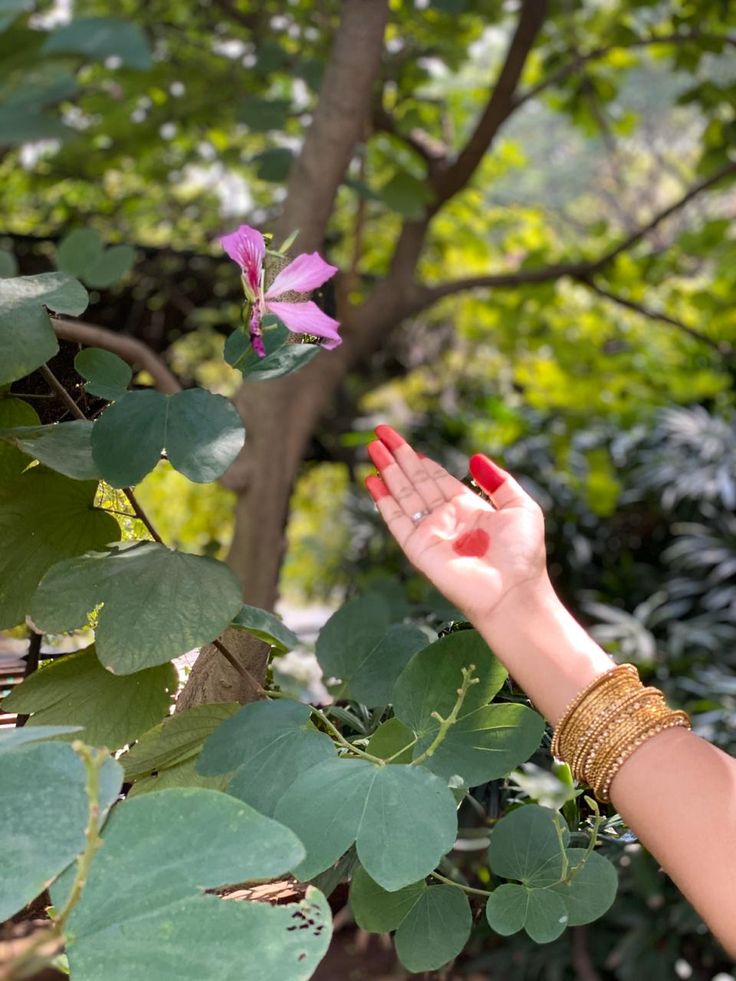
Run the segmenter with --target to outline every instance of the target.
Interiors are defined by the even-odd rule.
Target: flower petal
[[[325,314],[311,301],[299,303],[279,302],[268,301],[265,305],[267,309],[281,320],[291,332],[315,335],[324,338],[326,342],[322,346],[329,350],[333,349],[343,342],[337,333],[340,323]]]
[[[262,332],[260,308],[254,304],[249,321],[249,328],[250,340],[252,348],[258,357],[262,358],[266,356],[266,352],[263,340]]]
[[[337,272],[337,267],[331,265],[324,261],[317,252],[309,254],[305,253],[298,256],[278,274],[266,293],[266,298],[276,298],[289,291],[306,293],[320,286]]]
[[[252,292],[248,299],[255,300],[260,290],[261,273],[265,252],[265,242],[262,233],[248,225],[241,225],[238,229],[220,238],[220,242],[228,256],[240,266],[244,274],[244,284]]]

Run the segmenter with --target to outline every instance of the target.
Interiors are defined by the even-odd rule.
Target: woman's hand
[[[494,504],[488,503],[436,463],[420,455],[390,426],[377,426],[376,435],[380,438],[367,449],[381,476],[369,476],[365,483],[386,523],[408,558],[442,593],[471,619],[486,618],[496,612],[515,587],[525,584],[531,588],[548,585],[542,511],[513,478],[481,454],[470,458],[470,472]]]

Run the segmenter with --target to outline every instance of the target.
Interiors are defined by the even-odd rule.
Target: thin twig
[[[435,871],[433,871],[429,874],[434,878],[446,884],[462,890],[468,893],[485,897],[492,895],[491,891],[471,887],[457,882]]]
[[[457,691],[457,699],[449,715],[445,719],[437,712],[432,712],[430,716],[440,723],[437,733],[433,741],[422,754],[414,759],[411,765],[419,765],[431,757],[444,739],[452,725],[456,722],[461,708],[470,687],[478,683],[481,679],[473,677],[476,665],[471,665],[461,669],[463,681],[461,686]]]
[[[219,639],[214,639],[212,644],[226,659],[230,664],[254,689],[259,694],[264,696],[269,694],[249,671]]]

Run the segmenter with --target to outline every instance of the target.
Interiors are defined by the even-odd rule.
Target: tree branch
[[[302,148],[289,177],[285,207],[274,229],[275,240],[280,240],[299,228],[298,251],[309,251],[321,247],[336,195],[357,144],[363,137],[370,110],[374,85],[380,69],[384,32],[389,12],[388,0],[344,0],[341,6],[341,20],[337,29],[310,127],[307,131]]]
[[[399,131],[395,118],[382,105],[373,108],[372,123],[374,131],[380,131],[388,133],[399,139],[426,162],[430,178],[436,173],[439,166],[446,161],[449,153],[447,145],[424,130],[418,127],[413,127],[408,134]]]
[[[104,349],[116,354],[131,365],[136,365],[148,372],[154,380],[157,389],[165,394],[173,394],[182,390],[182,385],[160,357],[140,339],[116,333],[106,328],[81,321],[51,317],[51,323],[58,338]]]
[[[435,211],[465,186],[479,165],[492,143],[499,129],[516,107],[514,98],[517,86],[527,59],[546,17],[548,6],[547,0],[523,0],[518,23],[504,62],[487,104],[472,134],[456,159],[433,183],[437,199],[434,206]]]
[[[734,354],[733,346],[729,342],[716,340],[704,334],[680,320],[660,311],[622,296],[602,287],[589,277],[579,277],[579,281],[600,296],[616,304],[648,318],[666,323],[694,339],[709,346],[722,357],[730,360]]]
[[[476,288],[498,288],[543,283],[558,280],[566,276],[578,279],[585,279],[592,276],[642,240],[662,222],[679,211],[699,195],[732,174],[736,174],[736,160],[725,165],[709,177],[692,186],[677,200],[653,216],[651,220],[637,229],[611,249],[595,260],[582,260],[574,262],[560,263],[541,268],[463,278],[432,287],[416,285],[414,292],[411,313],[415,314],[437,300],[456,293]]]
[[[577,53],[571,61],[562,65],[553,73],[520,95],[514,103],[514,110],[536,96],[546,89],[564,80],[577,71],[588,62],[601,59],[614,50],[626,50],[659,45],[681,44],[693,41],[721,41],[728,45],[736,45],[736,36],[726,35],[715,35],[697,31],[692,31],[685,34],[673,34],[636,39],[626,44],[603,46],[586,53]]]

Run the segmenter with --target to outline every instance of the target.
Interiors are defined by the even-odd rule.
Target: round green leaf
[[[562,878],[562,852],[555,826],[556,821],[560,821],[563,829],[562,840],[565,846],[569,840],[569,832],[564,821],[555,811],[535,804],[521,805],[503,817],[492,830],[489,850],[489,862],[494,875],[519,880],[531,887],[540,888],[555,885]]]
[[[0,440],[15,446],[20,452],[38,460],[51,469],[77,480],[99,479],[100,473],[92,457],[91,442],[93,423],[81,419],[43,426],[22,426],[0,429]]]
[[[0,754],[27,743],[45,740],[58,736],[82,731],[80,726],[25,726],[21,728],[0,728]]]
[[[76,481],[38,465],[28,470],[12,481],[0,487],[0,539],[4,543],[0,555],[0,628],[16,626],[30,611],[32,598],[40,580],[52,565],[65,559],[119,540],[120,528],[112,516],[93,506],[98,483]]]
[[[512,769],[528,759],[538,748],[544,731],[545,721],[540,715],[524,705],[508,703],[484,706],[460,717],[430,758],[423,765],[446,779],[456,775],[461,777],[464,785],[470,787],[507,775]],[[431,742],[434,734],[428,734],[416,744],[413,756],[418,757]]]
[[[612,863],[596,852],[591,852],[579,870],[573,876],[570,882],[560,883],[552,888],[563,900],[569,915],[569,926],[575,926],[590,923],[604,915],[614,902],[618,886],[618,878],[616,870]],[[567,848],[567,853],[571,868],[583,862],[588,850],[581,848]]]
[[[99,256],[86,270],[83,279],[90,288],[105,289],[115,284],[131,271],[135,261],[135,249],[127,244],[118,244],[105,249]]]
[[[299,639],[296,634],[287,627],[280,618],[266,610],[244,604],[232,622],[231,626],[244,630],[283,652],[292,650],[299,645]]]
[[[195,770],[195,758],[193,757],[163,768],[142,778],[137,779],[128,793],[128,798],[142,794],[177,788],[204,788],[219,791],[225,791],[229,777],[225,776],[204,777]]]
[[[74,277],[83,278],[87,270],[100,256],[102,252],[102,242],[100,234],[94,228],[79,228],[71,231],[62,239],[58,246],[56,259],[59,270]]]
[[[127,67],[145,70],[151,67],[151,57],[149,45],[144,33],[138,25],[129,21],[112,17],[78,17],[50,33],[41,50],[43,54],[82,54],[101,61],[109,57],[119,57]]]
[[[561,935],[568,923],[568,914],[563,901],[551,888],[529,888],[522,885],[506,884],[495,889],[489,898],[486,908],[486,916],[492,929],[502,935],[509,935],[524,927],[531,939],[540,944],[551,942]]]
[[[143,734],[133,747],[120,758],[127,781],[136,780],[157,770],[161,770],[195,758],[200,751],[205,740],[218,726],[233,715],[240,707],[237,702],[203,704],[168,717]]]
[[[92,647],[82,651],[59,658],[26,679],[4,701],[4,708],[8,711],[31,714],[29,725],[75,724],[84,727],[84,742],[114,750],[133,741],[167,713],[177,686],[177,674],[172,664],[166,664],[121,677],[115,676],[103,668]]]
[[[43,273],[33,276],[0,280],[0,385],[25,376],[58,352],[58,344],[45,307],[59,313],[80,315],[89,303],[86,291],[77,281],[62,273]]]
[[[302,903],[276,907],[265,903],[237,903],[202,894],[202,890],[229,883],[276,877],[298,862],[303,850],[289,830],[227,795],[206,789],[181,789],[138,795],[116,807],[103,832],[104,846],[97,855],[81,899],[68,922],[67,950],[72,974],[78,981],[128,981],[132,977],[144,977],[149,981],[169,981],[173,977],[206,978],[210,981],[224,981],[236,977],[245,981],[307,981],[327,948],[330,935],[330,911],[322,894],[311,889]],[[67,877],[52,890],[52,900],[59,905],[70,885]]]
[[[391,718],[379,726],[372,735],[366,748],[370,754],[386,760],[391,757],[396,756],[392,763],[410,763],[412,759],[412,750],[416,740],[413,732],[396,718]]]
[[[125,394],[132,379],[132,369],[128,364],[112,352],[96,348],[86,348],[78,353],[74,361],[75,370],[88,381],[84,387],[88,393],[113,401]]]
[[[103,664],[115,673],[128,674],[162,663],[212,640],[224,630],[241,605],[240,586],[235,576],[225,564],[214,559],[171,550],[159,544],[146,542],[114,548],[58,563],[44,577],[31,606],[31,614],[39,629],[52,633],[83,626],[91,609],[102,603],[96,634],[97,654]]]
[[[91,438],[93,458],[105,480],[114,487],[124,487],[138,483],[158,463],[164,446],[168,405],[167,396],[152,389],[126,393],[107,408],[95,422]]]
[[[228,399],[201,389],[190,389],[170,396],[166,434],[164,440],[169,459],[173,467],[195,482],[206,482],[214,480],[223,474],[233,462],[242,448],[245,440],[245,432],[242,421],[236,409]]]
[[[448,885],[427,887],[397,929],[394,939],[398,957],[406,969],[414,973],[437,970],[459,954],[467,942],[472,928],[472,915],[468,899],[464,892]]]
[[[40,420],[33,407],[23,400],[12,397],[8,398],[0,398],[0,429],[5,430],[23,426],[33,427],[40,425]],[[10,479],[19,475],[27,467],[30,462],[26,454],[19,449],[13,440],[3,440],[0,444],[0,485]]]
[[[200,389],[191,389],[168,396],[152,390],[128,392],[107,408],[95,423],[92,435],[93,457],[105,480],[117,488],[137,483],[155,466],[165,448],[172,466],[193,481],[206,482],[221,476],[234,460],[244,443],[245,431],[236,409],[228,400]]]
[[[491,652],[485,642],[475,630],[463,630],[447,634],[414,656],[398,678],[393,690],[392,700],[396,716],[420,736],[435,736],[439,723],[431,716],[435,711],[444,717],[449,715],[457,699],[457,691],[462,681],[462,669],[474,664],[478,683],[471,686],[463,703],[461,717],[486,704],[498,691],[507,677],[507,672]]]
[[[416,882],[396,891],[388,892],[376,883],[365,871],[362,866],[358,866],[352,878],[350,889],[350,905],[357,924],[360,928],[369,932],[382,933],[396,930],[427,889],[424,881]]]
[[[510,883],[501,885],[494,889],[486,904],[486,917],[491,928],[497,933],[503,936],[511,935],[522,929],[526,921],[529,889],[519,884]]]
[[[3,752],[0,756],[0,847],[3,857],[3,874],[0,878],[0,919],[5,920],[40,893],[84,848],[89,809],[86,791],[86,772],[81,759],[68,744],[40,742]],[[103,771],[101,809],[103,815],[119,792],[122,782],[122,769],[112,760],[107,760]],[[36,817],[52,813],[54,817],[40,828]]]
[[[267,815],[273,815],[279,799],[298,777],[317,764],[335,757],[335,747],[329,736],[319,731],[311,724],[309,706],[288,700],[251,702],[221,725],[208,739],[197,762],[197,772],[208,775],[236,771],[227,791]]]
[[[442,780],[422,768],[402,765],[380,767],[361,760],[332,759],[316,765],[296,779],[277,804],[275,816],[292,828],[306,847],[308,858],[294,871],[301,879],[309,879],[335,862],[355,840],[360,861],[370,876],[384,888],[392,892],[427,876],[454,844],[457,828],[454,798]]]

